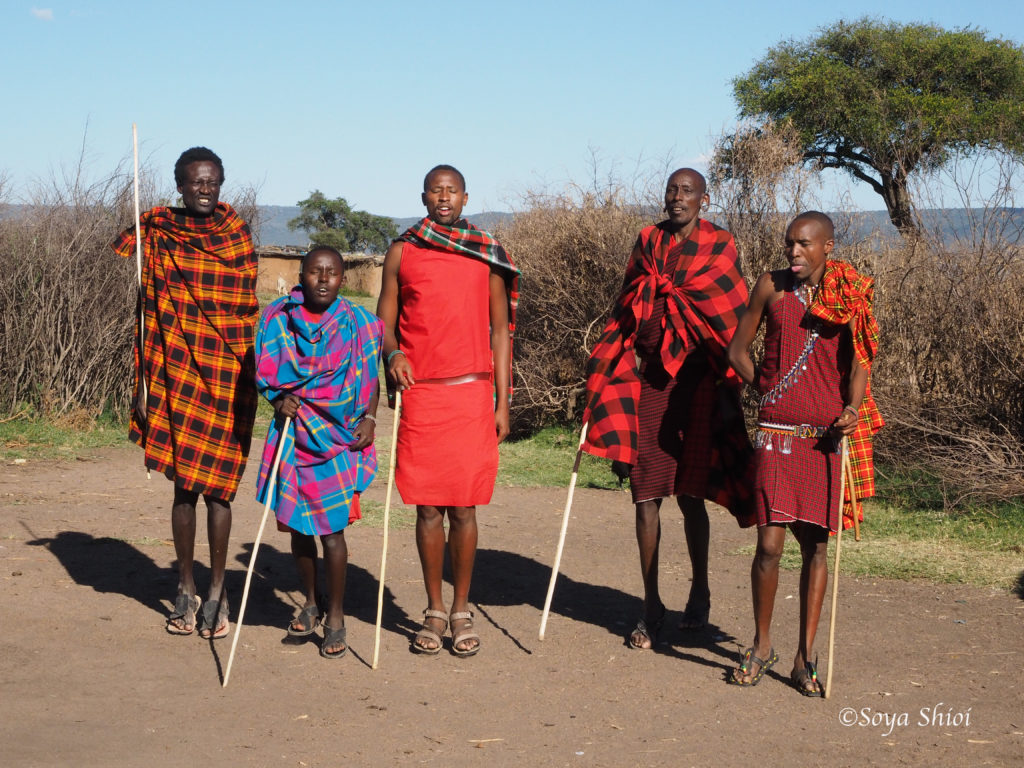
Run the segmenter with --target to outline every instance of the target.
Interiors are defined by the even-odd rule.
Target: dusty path
[[[780,663],[756,689],[738,689],[722,682],[739,649],[750,641],[748,558],[733,553],[752,539],[723,512],[712,513],[713,632],[692,636],[673,628],[655,653],[630,651],[622,640],[639,614],[639,579],[627,497],[619,492],[579,490],[546,641],[538,641],[537,632],[565,491],[500,488],[483,514],[474,590],[483,649],[477,658],[418,657],[407,648],[424,603],[412,530],[392,531],[380,670],[370,670],[382,529],[356,525],[348,534],[351,557],[347,602],[350,654],[339,662],[322,660],[314,643],[291,645],[281,642],[299,593],[285,537],[268,527],[229,688],[219,686],[231,639],[215,643],[165,634],[163,621],[176,586],[169,526],[169,484],[160,476],[147,483],[138,450],[126,445],[79,462],[0,466],[0,764],[16,766],[368,766],[402,764],[517,766],[946,765],[1020,765],[1024,759],[1024,695],[1020,681],[1024,601],[994,590],[843,578],[834,694],[828,701],[805,699],[785,684],[795,644],[796,573],[783,573],[775,624]],[[261,510],[253,500],[251,467],[237,501],[228,587],[235,619],[249,553]],[[673,627],[688,587],[681,518],[674,510],[665,515],[663,587]],[[205,546],[199,546],[198,579],[206,583]],[[828,607],[818,641],[824,669]],[[383,499],[382,481],[367,495]]]

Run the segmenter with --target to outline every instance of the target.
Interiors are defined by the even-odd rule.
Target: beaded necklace
[[[807,369],[807,362],[813,351],[819,336],[819,322],[817,318],[810,317],[808,335],[803,348],[795,363],[776,385],[760,399],[759,405],[763,408],[767,405],[776,403],[787,390],[797,382],[801,373]],[[817,291],[818,286],[808,286],[805,282],[794,287],[794,296],[799,300],[805,311],[805,317]]]

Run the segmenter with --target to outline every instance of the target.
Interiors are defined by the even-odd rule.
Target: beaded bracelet
[[[367,413],[366,413],[361,416],[361,420],[364,419],[368,419],[372,421],[373,421],[376,425],[377,421],[374,415]]]
[[[392,359],[395,355],[399,354],[406,355],[401,349],[397,349],[388,354],[386,361],[386,365],[390,366]]]
[[[851,412],[855,417],[859,417],[859,410],[851,405],[846,405],[843,409],[844,412],[847,411]]]

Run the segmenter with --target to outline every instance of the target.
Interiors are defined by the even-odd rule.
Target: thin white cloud
[[[54,17],[53,10],[49,8],[37,8],[33,7],[30,13],[38,19],[45,21],[53,21]]]

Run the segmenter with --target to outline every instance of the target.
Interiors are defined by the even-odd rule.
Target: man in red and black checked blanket
[[[739,382],[725,361],[725,351],[748,297],[731,234],[698,216],[709,200],[703,175],[692,169],[680,169],[669,177],[665,198],[667,220],[642,230],[629,260],[624,285],[608,323],[588,361],[587,400],[584,416],[589,425],[584,451],[628,464],[644,590],[644,613],[628,639],[632,648],[647,649],[654,645],[667,613],[658,590],[661,499],[674,495],[682,509],[693,581],[680,626],[685,629],[701,629],[707,624],[710,607],[708,576],[709,522],[704,499],[726,506],[744,526],[754,524],[748,508],[751,446],[745,430],[739,398]]]
[[[878,326],[872,313],[873,283],[844,262],[827,259],[834,246],[834,227],[825,213],[808,211],[795,218],[786,232],[786,254],[790,267],[762,275],[754,287],[748,311],[741,320],[728,350],[730,362],[744,382],[757,388],[761,398],[758,421],[754,502],[758,525],[758,542],[751,573],[755,627],[754,639],[729,681],[744,686],[756,685],[778,658],[769,635],[786,528],[791,529],[801,548],[800,629],[791,682],[804,696],[822,696],[815,667],[813,647],[827,580],[827,542],[840,523],[841,456],[836,450],[836,441],[845,436],[851,441],[858,497],[874,495],[870,439],[883,423],[869,391],[869,373],[878,345]],[[763,320],[765,325],[764,360],[755,368],[748,351]]]
[[[175,178],[184,208],[157,207],[141,215],[143,258],[141,318],[144,337],[135,352],[135,400],[129,438],[145,449],[145,466],[163,472],[174,484],[172,530],[179,569],[178,595],[166,629],[173,634],[192,634],[202,605],[201,636],[219,638],[228,634],[228,606],[223,587],[233,499],[246,463],[256,406],[253,357],[254,332],[259,309],[255,293],[257,262],[249,227],[231,207],[218,201],[225,173],[219,156],[201,146],[184,151],[175,164]],[[193,572],[196,509],[199,493],[206,499],[212,582],[205,605],[197,596]],[[135,227],[125,230],[111,246],[117,253],[130,258],[135,252]]]

